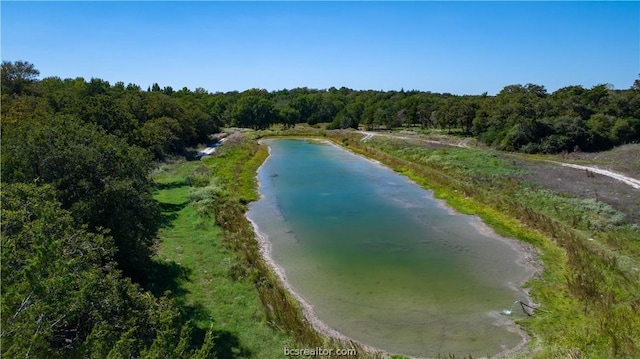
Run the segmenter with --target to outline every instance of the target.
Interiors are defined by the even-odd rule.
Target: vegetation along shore
[[[317,331],[304,314],[304,308],[286,288],[264,258],[252,224],[245,218],[247,204],[259,198],[255,173],[269,153],[257,140],[272,136],[319,137],[385,165],[430,190],[458,212],[476,215],[497,233],[529,244],[543,263],[539,274],[527,282],[533,315],[516,322],[532,338],[526,346],[508,357],[558,358],[637,357],[640,353],[640,191],[626,182],[587,168],[598,168],[636,180],[640,178],[640,79],[623,91],[600,85],[589,89],[572,85],[549,94],[540,84],[509,85],[495,96],[461,96],[414,91],[356,91],[344,88],[212,93],[200,88],[176,90],[156,84],[145,90],[134,84],[110,83],[99,79],[40,77],[36,68],[26,61],[2,63],[2,139],[1,143],[2,207],[2,304],[1,349],[3,357],[59,357],[284,358],[284,348],[354,348],[359,358],[387,357],[344,338],[338,340]],[[216,140],[209,135],[228,132],[226,141],[203,159],[196,159],[198,150]]]

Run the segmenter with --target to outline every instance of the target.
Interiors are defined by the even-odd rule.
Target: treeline
[[[93,78],[88,81],[81,78],[63,80],[56,77],[50,77],[40,80],[35,79],[39,73],[32,64],[21,62],[12,63],[4,62],[2,66],[2,119],[4,123],[12,123],[29,120],[35,120],[55,116],[70,116],[84,123],[99,126],[106,132],[119,138],[129,144],[147,148],[158,158],[173,153],[181,153],[188,146],[207,141],[207,135],[216,132],[221,124],[216,109],[210,108],[213,104],[211,96],[201,89],[195,91],[183,90],[175,92],[169,89],[145,92],[137,85],[130,84],[125,86],[122,82],[111,85],[105,81]]]
[[[99,79],[62,79],[54,77],[38,80],[32,75],[29,79],[28,69],[36,71],[31,64],[23,62],[3,63],[3,121],[16,121],[27,116],[42,116],[53,113],[71,115],[85,122],[101,126],[105,131],[133,144],[149,149],[157,159],[175,153],[183,153],[188,146],[207,142],[207,136],[223,126],[264,129],[274,124],[290,127],[300,123],[329,123],[328,128],[344,128],[389,129],[403,126],[452,131],[474,136],[490,146],[509,151],[555,153],[565,151],[597,151],[640,140],[640,79],[636,79],[628,90],[615,90],[604,84],[587,89],[580,86],[568,86],[549,94],[544,86],[532,84],[506,86],[496,95],[463,96],[417,91],[358,91],[345,88],[321,90],[301,88],[271,92],[255,89],[242,92],[210,93],[201,88],[192,91],[186,88],[176,91],[171,86],[163,87],[155,83],[144,91],[137,85],[120,82],[113,85]]]
[[[413,91],[357,91],[344,88],[339,89],[317,90],[302,88],[272,92],[257,90],[212,95],[217,103],[217,117],[227,126],[249,127],[262,129],[276,123],[289,127],[299,123],[315,124],[328,121],[328,129],[345,128],[386,129],[402,127],[417,127],[427,130],[440,129],[474,136],[485,143],[502,150],[512,151],[554,153],[565,151],[592,151],[605,150],[615,146],[640,140],[640,80],[636,80],[632,88],[625,90],[614,90],[606,85],[598,85],[588,89],[578,86],[565,87],[550,94],[541,86],[532,84],[507,86],[495,96],[465,96]]]
[[[147,291],[152,268],[163,264],[152,261],[153,247],[161,220],[160,209],[151,195],[154,186],[149,176],[154,164],[152,157],[181,151],[185,146],[207,138],[203,134],[218,130],[216,123],[199,111],[196,92],[180,99],[157,93],[147,94],[134,87],[110,86],[101,80],[61,80],[53,78],[37,80],[38,71],[31,64],[23,62],[6,63],[2,63],[1,211],[1,252],[2,274],[0,285],[2,295],[0,336],[2,357],[64,358],[68,357],[105,358],[208,358],[214,356],[212,332],[204,333],[192,324],[181,308],[168,296]]]

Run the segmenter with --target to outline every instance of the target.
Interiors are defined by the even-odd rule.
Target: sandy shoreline
[[[352,343],[356,343],[361,347],[367,351],[390,355],[390,354],[382,350],[358,341],[348,337],[325,323],[318,317],[310,303],[297,293],[287,280],[286,275],[283,268],[278,265],[271,257],[271,246],[267,236],[261,232],[256,224],[250,219],[246,217],[253,227],[263,258],[270,268],[277,276],[281,284],[298,302],[302,307],[304,316],[311,324],[317,332],[327,337],[345,342],[345,344]]]
[[[281,284],[302,306],[304,316],[317,332],[327,337],[341,341],[346,344],[355,343],[370,352],[390,356],[391,354],[383,350],[358,341],[351,338],[324,323],[317,315],[312,305],[305,300],[300,294],[296,292],[287,279],[285,272],[273,259],[271,255],[271,244],[266,234],[262,233],[256,223],[250,219],[247,212],[244,216],[251,224],[263,258],[270,268],[277,276]],[[517,286],[526,293],[527,300],[531,303],[528,290],[522,286],[528,281],[542,272],[542,264],[538,257],[538,251],[531,245],[522,241],[512,238],[500,236],[476,215],[471,217],[471,224],[481,233],[506,242],[518,253],[517,263],[529,270],[531,274]],[[519,335],[522,339],[520,343],[512,348],[506,348],[492,357],[503,357],[515,354],[523,350],[531,339],[527,333],[506,316],[498,313],[494,318],[496,324],[503,326],[509,331]],[[349,151],[329,140],[319,138],[315,139],[301,138],[331,145],[353,154],[388,170],[394,171],[377,160]],[[455,211],[455,209],[447,205],[445,201],[436,198],[430,189],[431,199],[435,200],[439,205],[453,215],[464,215]],[[263,185],[257,177],[259,195],[262,200],[263,195],[259,188]],[[422,188],[418,183],[404,176],[412,183]],[[257,174],[268,159],[268,157],[257,170]],[[271,147],[267,145],[269,154],[271,156]],[[264,145],[263,141],[258,142]]]
[[[543,268],[542,262],[539,258],[539,251],[530,244],[510,237],[505,237],[498,234],[490,227],[478,216],[473,215],[471,225],[481,233],[505,242],[511,246],[516,252],[518,256],[516,263],[525,268],[531,273],[520,283],[514,289],[522,290],[526,296],[527,305],[536,306],[529,294],[529,289],[525,287],[526,282],[542,274]],[[514,355],[524,350],[531,337],[519,326],[502,314],[499,314],[497,321],[504,325],[510,331],[519,335],[522,339],[520,343],[515,347],[506,349],[496,355],[496,357],[505,357]]]

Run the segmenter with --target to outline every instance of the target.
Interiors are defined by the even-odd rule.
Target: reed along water
[[[251,204],[247,215],[270,244],[272,260],[284,271],[288,283],[312,308],[324,324],[357,341],[393,353],[423,357],[452,354],[459,355],[490,356],[515,347],[523,341],[511,319],[499,313],[516,301],[528,298],[519,285],[532,274],[532,270],[519,262],[519,252],[512,242],[481,229],[476,217],[457,214],[432,197],[431,193],[389,169],[332,145],[312,140],[270,139],[263,142],[271,148],[271,154],[258,172],[262,199]]]

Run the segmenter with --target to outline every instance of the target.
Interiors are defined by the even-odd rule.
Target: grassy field
[[[178,161],[162,165],[154,177],[158,187],[154,197],[162,206],[164,223],[159,235],[160,239],[156,259],[159,264],[156,273],[154,290],[161,293],[171,289],[171,295],[203,331],[212,327],[216,336],[214,349],[218,359],[233,358],[282,358],[283,347],[292,345],[292,339],[268,324],[264,309],[253,283],[237,275],[238,269],[242,261],[235,252],[223,243],[223,229],[215,224],[214,218],[198,207],[197,196],[199,187],[194,186],[194,178],[203,173],[203,164],[199,162]]]

